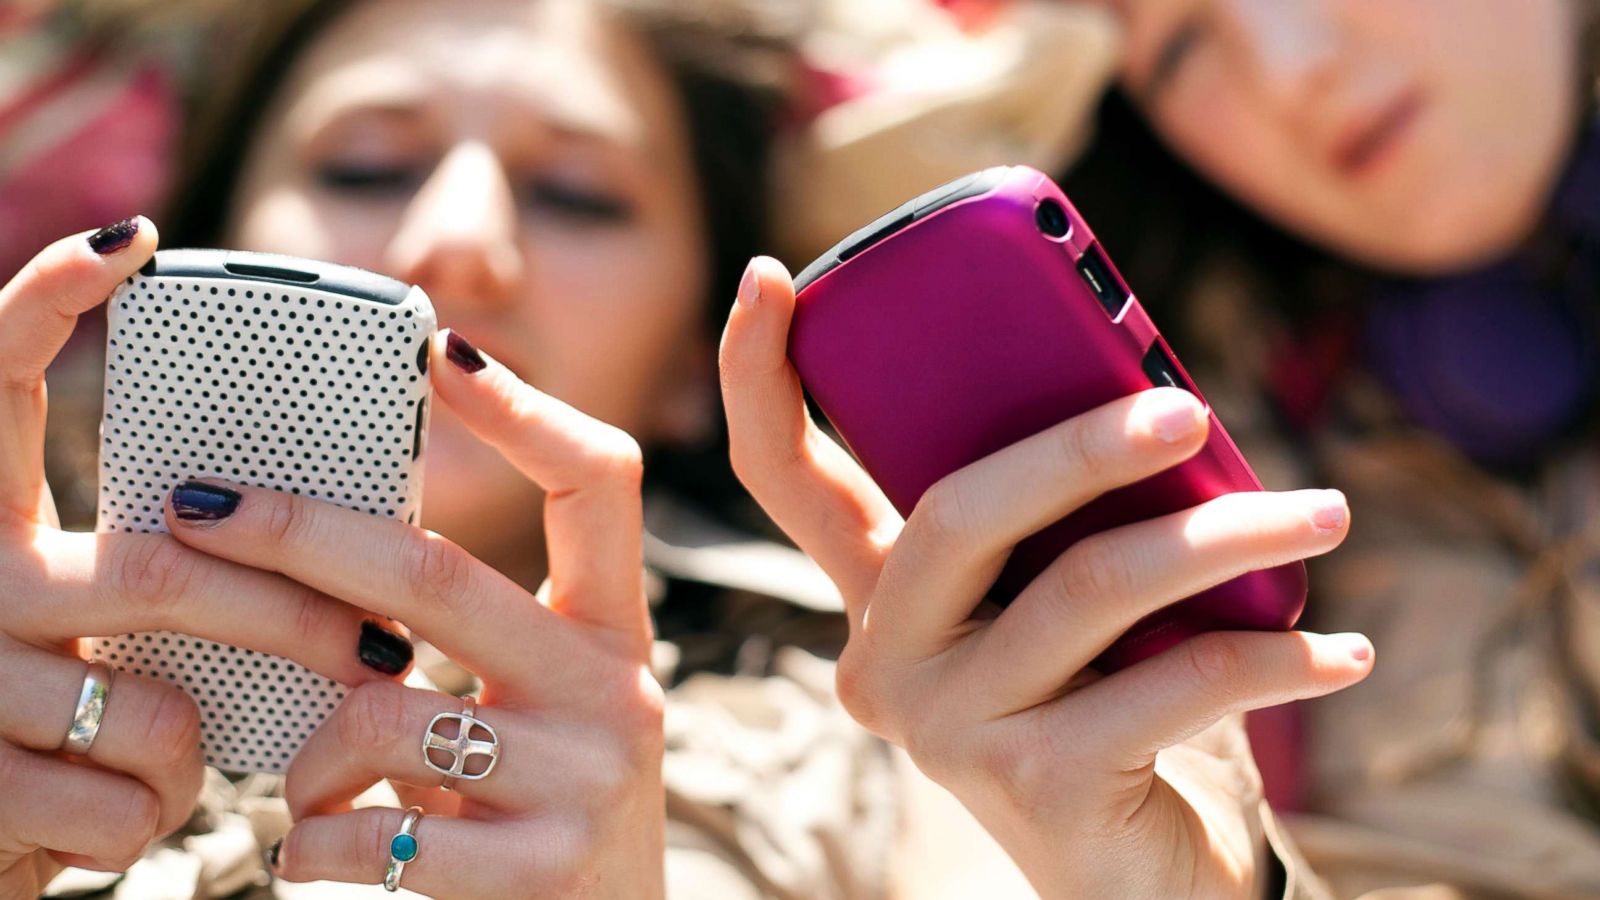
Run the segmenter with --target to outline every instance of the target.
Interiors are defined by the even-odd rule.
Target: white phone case
[[[213,477],[291,492],[414,524],[419,514],[430,382],[426,374],[427,346],[437,321],[424,291],[359,269],[272,255],[229,251],[161,250],[147,267],[118,288],[110,298],[97,531],[164,532],[163,505],[170,488],[191,477]],[[283,772],[296,751],[345,696],[345,687],[288,660],[174,633],[157,632],[96,639],[93,654],[118,669],[171,681],[191,694],[201,709],[204,753],[207,763],[231,772]]]

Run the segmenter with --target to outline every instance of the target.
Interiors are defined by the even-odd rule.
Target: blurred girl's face
[[[1531,228],[1542,208],[1576,124],[1576,42],[1572,0],[1111,0],[1126,14],[1129,42],[1124,84],[1169,144],[1215,182],[1270,218],[1308,238],[1367,264],[1415,272],[1453,270],[1505,251]]]
[[[659,434],[661,409],[682,405],[676,394],[695,390],[695,357],[709,352],[699,328],[708,276],[692,157],[669,76],[636,40],[585,0],[368,0],[323,31],[287,74],[243,173],[228,236],[233,245],[369,267],[425,288],[441,320],[544,390],[648,442]],[[505,567],[528,555],[528,528],[537,528],[539,494],[438,407],[429,447],[425,512],[428,523]]]

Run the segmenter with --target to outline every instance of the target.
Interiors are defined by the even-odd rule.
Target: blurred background
[[[1595,114],[1599,20],[1592,0],[750,0],[532,0],[491,4],[200,0],[0,2],[0,280],[53,239],[141,212],[156,220],[167,246],[204,244],[288,252],[366,266],[426,285],[442,313],[535,384],[637,435],[649,454],[649,527],[669,685],[706,673],[764,678],[784,672],[787,647],[830,659],[843,633],[836,592],[747,501],[728,470],[713,369],[716,333],[746,258],[765,252],[798,269],[850,231],[919,192],[989,165],[1031,164],[1062,183],[1269,488],[1337,486],[1350,496],[1356,532],[1344,549],[1314,566],[1309,626],[1372,634],[1382,662],[1369,683],[1321,702],[1252,714],[1249,728],[1269,799],[1340,896],[1395,884],[1451,883],[1449,896],[1600,896],[1600,473],[1594,431],[1600,340],[1600,151]],[[512,516],[537,501],[441,419],[429,482],[467,485],[458,498],[429,495],[430,522],[518,579],[538,581],[537,530],[485,532],[460,511],[467,502]],[[51,373],[51,479],[66,523],[91,528],[104,321],[91,314]],[[821,876],[790,878],[791,896],[872,896]],[[516,133],[520,108],[501,95],[537,95],[538,135]],[[711,805],[736,806],[712,778],[686,792]],[[596,38],[588,9],[632,36]],[[218,876],[211,896],[246,888]]]

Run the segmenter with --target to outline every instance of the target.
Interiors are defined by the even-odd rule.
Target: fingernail
[[[1204,411],[1190,394],[1162,391],[1147,401],[1157,405],[1151,419],[1152,434],[1165,443],[1177,443],[1189,437],[1198,431],[1204,420]]]
[[[129,246],[139,231],[139,221],[137,217],[130,217],[105,226],[88,237],[87,242],[96,253],[103,256],[118,252]]]
[[[370,621],[364,621],[361,626],[361,634],[358,646],[358,656],[361,662],[372,669],[386,675],[395,675],[405,671],[413,659],[414,651],[413,645],[407,638],[389,631]]]
[[[750,308],[760,300],[760,281],[756,271],[756,260],[752,259],[747,265],[738,287],[737,300],[740,304]]]
[[[1347,633],[1339,636],[1344,643],[1351,658],[1360,662],[1365,662],[1373,656],[1373,649],[1371,643],[1364,635],[1356,633]]]
[[[482,370],[486,367],[486,363],[477,349],[456,331],[452,330],[448,333],[446,352],[447,359],[457,368],[465,374],[473,374]]]
[[[176,518],[188,522],[209,522],[223,520],[235,512],[242,498],[241,494],[228,488],[196,481],[186,481],[172,490],[171,501]]]
[[[276,869],[279,862],[281,848],[284,842],[284,838],[280,837],[271,844],[267,856],[269,867]]]
[[[1310,514],[1312,523],[1321,533],[1330,533],[1343,529],[1348,519],[1348,507],[1343,494],[1335,490],[1319,491],[1318,496],[1312,501],[1313,505]]]

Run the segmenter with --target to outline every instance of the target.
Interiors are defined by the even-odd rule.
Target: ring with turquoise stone
[[[398,890],[405,866],[417,857],[419,850],[419,845],[415,835],[415,828],[424,812],[420,806],[413,806],[406,810],[399,832],[391,838],[389,846],[390,858],[383,883],[386,890],[393,892]]]

